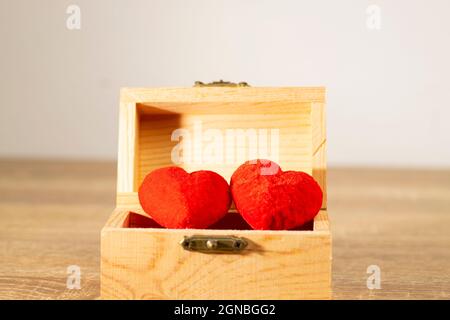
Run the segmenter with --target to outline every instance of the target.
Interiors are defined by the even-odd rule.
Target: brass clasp
[[[196,81],[194,85],[194,87],[250,87],[250,85],[248,83],[244,82],[235,83],[227,81],[219,80],[220,81],[216,81],[208,83],[204,83],[200,81]]]
[[[186,250],[190,251],[194,251],[206,253],[237,253],[245,249],[248,245],[247,241],[243,238],[232,236],[212,236],[194,235],[189,237],[185,236],[183,240],[181,240],[180,245]]]

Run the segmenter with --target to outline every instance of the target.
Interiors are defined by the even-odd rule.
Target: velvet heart
[[[253,160],[245,163],[238,168],[231,177],[231,193],[237,209],[242,216],[252,228],[263,230],[286,230],[298,227],[312,220],[320,210],[322,203],[323,193],[317,182],[308,173],[293,171],[283,172],[276,163],[268,160]]]
[[[139,189],[139,200],[144,211],[149,215],[158,223],[167,228],[206,228],[220,219],[227,213],[231,202],[231,198],[228,184],[223,177],[212,171],[197,171],[189,174],[184,169],[177,167],[167,167],[154,170],[146,176]]]

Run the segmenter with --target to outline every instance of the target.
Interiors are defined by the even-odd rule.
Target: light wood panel
[[[204,230],[120,228],[128,211],[116,211],[108,223],[115,227],[107,226],[102,230],[101,287],[102,298],[109,299],[306,299],[329,299],[331,295],[330,271],[331,248],[329,231],[325,222],[320,225],[321,231],[266,231],[244,230]],[[241,254],[205,254],[184,250],[179,243],[184,237],[191,235],[232,235],[245,238],[250,243]],[[326,222],[326,212],[320,219]]]
[[[321,187],[323,193],[323,197],[322,208],[325,209],[327,208],[328,191],[327,188],[327,158],[326,154],[327,146],[325,142],[318,149],[313,156],[312,171],[312,175]]]
[[[308,102],[317,102],[321,103],[325,102],[325,87],[272,87],[268,88],[264,87],[240,87],[236,88],[222,87],[208,87],[204,88],[194,87],[192,88],[121,88],[121,101],[125,103],[129,102],[144,103],[176,103],[215,102],[221,103],[234,102],[278,102],[283,101]]]
[[[119,109],[119,123],[118,146],[118,159],[117,182],[117,192],[132,192],[137,190],[138,176],[138,170],[139,148],[137,148],[139,135],[139,115],[137,111],[136,104],[132,102],[121,102]]]
[[[220,174],[229,182],[233,172],[245,161],[260,158],[267,158],[276,160],[284,170],[298,170],[312,173],[312,157],[311,120],[309,114],[301,114],[279,114],[275,115],[263,114],[253,114],[239,115],[235,114],[207,115],[194,115],[188,114],[150,117],[148,116],[142,117],[139,139],[139,184],[147,174],[158,167],[178,165],[190,172],[198,170],[212,170]],[[177,163],[172,161],[171,153],[178,141],[171,141],[171,134],[180,127],[187,133],[181,143],[184,155],[190,154],[190,160]],[[271,143],[278,141],[279,148],[271,148]],[[206,158],[208,148],[212,148],[211,157]],[[190,144],[185,143],[188,134]],[[254,154],[249,150],[254,148]]]
[[[203,102],[156,102],[138,103],[138,109],[142,115],[153,115],[158,114],[163,115],[178,114],[201,115],[241,115],[241,120],[245,119],[245,115],[260,114],[268,114],[272,115],[287,114],[306,114],[310,112],[311,106],[311,102],[306,102],[286,100],[266,102],[268,101],[229,101],[225,98],[226,101],[218,102],[210,102],[206,95]],[[317,103],[317,106],[324,105],[321,103]]]

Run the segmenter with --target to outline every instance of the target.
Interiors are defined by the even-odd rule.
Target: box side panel
[[[327,158],[326,156],[327,144],[323,143],[313,156],[312,167],[312,174],[314,178],[320,186],[323,192],[323,196],[322,209],[327,209],[327,162],[326,164]]]
[[[323,200],[322,208],[327,208],[327,185],[326,181],[327,175],[327,156],[326,121],[326,106],[324,102],[323,103],[315,102],[317,103],[312,103],[311,112],[312,140],[312,175],[321,187],[324,195]]]
[[[314,219],[314,225],[313,230],[323,232],[321,231],[330,232],[329,218],[328,215],[327,210],[321,209]]]
[[[331,295],[331,241],[329,233],[295,233],[291,235],[259,232],[253,234],[249,231],[246,237],[251,243],[242,254],[207,254],[187,251],[182,248],[179,243],[183,236],[179,231],[168,230],[156,232],[140,229],[105,231],[102,235],[101,296],[105,299],[329,299]],[[186,230],[186,235],[191,235],[196,230]]]
[[[313,153],[316,153],[319,148],[326,142],[326,107],[325,103],[312,103],[311,112],[312,134],[312,143]]]
[[[119,123],[119,127],[118,158],[117,185],[117,193],[132,192],[137,190],[138,161],[139,155],[138,151],[139,123],[139,116],[138,116],[136,104],[131,102],[128,103],[120,102]]]

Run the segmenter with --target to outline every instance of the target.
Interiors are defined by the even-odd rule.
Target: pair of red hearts
[[[168,167],[154,170],[146,176],[139,190],[139,199],[143,209],[148,214],[158,223],[167,228],[195,228],[204,229],[215,223],[226,215],[233,199],[238,211],[246,221],[253,229],[266,230],[285,230],[292,229],[312,220],[321,208],[323,195],[320,187],[311,176],[303,172],[289,171],[283,172],[277,164],[268,160],[256,160],[244,163],[232,174],[230,187],[223,177],[212,171],[197,171],[189,174],[184,169],[177,167]]]

